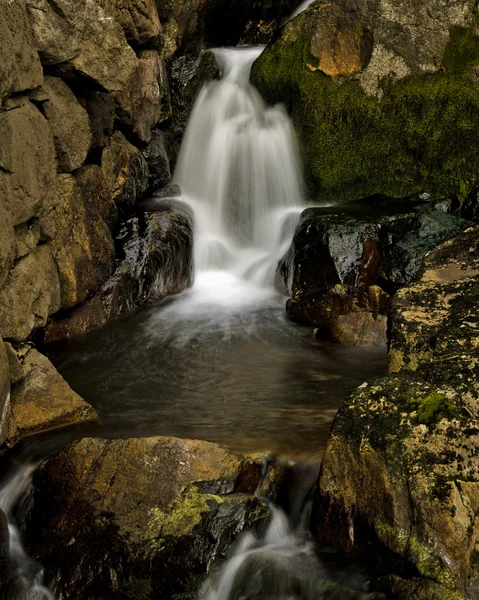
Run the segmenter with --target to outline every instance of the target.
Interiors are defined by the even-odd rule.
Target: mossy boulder
[[[479,123],[479,90],[474,69],[479,63],[479,39],[475,30],[476,8],[473,1],[465,0],[439,8],[435,3],[412,0],[376,2],[372,0],[342,0],[333,3],[316,0],[309,9],[288,23],[252,66],[251,80],[269,103],[284,102],[292,118],[297,131],[312,198],[332,201],[356,199],[376,192],[399,197],[426,189],[439,194],[466,194],[476,179],[479,154],[475,136]]]
[[[479,464],[477,453],[479,430],[477,423],[479,412],[479,297],[479,227],[473,227],[429,253],[425,258],[419,281],[399,291],[394,298],[390,318],[389,376],[364,383],[347,398],[334,421],[320,475],[315,513],[319,536],[350,554],[361,554],[372,550],[379,559],[379,572],[385,575],[377,585],[394,598],[431,598],[435,599],[475,597],[479,592],[478,552],[479,548]]]
[[[262,464],[207,442],[160,437],[122,440],[84,439],[71,445],[49,460],[34,477],[33,508],[27,543],[30,552],[45,568],[58,593],[72,599],[96,598],[109,599],[170,598],[189,589],[195,589],[210,569],[215,559],[224,555],[236,535],[245,527],[259,527],[270,515],[266,504],[252,495],[261,479]]]

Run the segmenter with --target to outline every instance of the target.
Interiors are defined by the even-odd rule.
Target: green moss
[[[197,486],[192,486],[187,492],[179,498],[174,500],[164,511],[157,508],[151,510],[149,514],[148,531],[148,537],[150,538],[149,551],[155,553],[160,552],[164,547],[165,538],[170,537],[179,538],[190,534],[193,530],[195,526],[201,522],[203,514],[210,511],[210,505],[212,502],[218,504],[222,503],[223,499],[217,495],[201,493]]]
[[[427,396],[409,400],[408,405],[409,410],[413,410],[417,411],[415,422],[419,424],[424,424],[428,426],[432,426],[436,424],[444,418],[453,418],[455,406],[445,395],[437,392],[433,392]]]
[[[441,195],[453,193],[465,194],[475,180],[479,165],[479,146],[476,141],[479,124],[479,87],[472,81],[469,73],[471,66],[479,64],[479,37],[469,30],[457,27],[453,29],[443,58],[445,69],[439,72],[407,77],[394,83],[384,79],[381,83],[383,94],[381,100],[367,95],[357,80],[337,81],[319,71],[311,71],[307,65],[318,63],[309,53],[310,41],[301,35],[290,45],[281,39],[268,48],[253,65],[252,80],[269,103],[284,102],[299,133],[299,140],[308,181],[322,199],[344,200],[353,199],[377,193],[400,197],[426,189]]]
[[[150,580],[131,578],[125,583],[125,593],[127,597],[133,600],[150,600],[152,592],[152,586]]]

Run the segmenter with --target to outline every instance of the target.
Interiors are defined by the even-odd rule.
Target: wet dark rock
[[[461,206],[459,211],[462,218],[470,220],[475,222],[479,222],[479,186],[476,186],[469,194]]]
[[[167,147],[166,136],[165,132],[155,129],[152,133],[152,138],[149,144],[142,152],[143,156],[147,162],[149,171],[148,190],[150,193],[160,189],[170,183],[171,179],[171,174]]]
[[[4,512],[0,509],[0,580],[4,583],[6,578],[7,572],[8,563],[9,555],[9,538],[8,523],[7,518]]]
[[[245,487],[243,473],[251,470],[252,460],[207,442],[158,437],[122,440],[84,439],[69,446],[47,462],[34,478],[33,509],[27,542],[29,550],[42,564],[55,582],[57,592],[73,600],[89,597],[108,599],[172,598],[174,594],[196,589],[216,558],[223,556],[238,533],[244,528],[259,528],[270,515],[266,504],[252,495],[259,482],[261,469],[256,469],[257,477]]]
[[[429,598],[437,600],[472,598],[479,594],[479,573],[477,565],[479,466],[477,454],[479,399],[479,228],[472,227],[427,254],[418,281],[400,290],[394,297],[390,318],[389,376],[365,382],[346,399],[335,418],[322,465],[314,514],[319,538],[353,556],[369,552],[379,559],[379,572],[395,576],[379,580],[379,587],[396,599]]]
[[[471,223],[436,209],[436,204],[423,195],[400,200],[395,200],[380,196],[371,197],[357,202],[341,204],[329,207],[308,208],[302,214],[289,250],[277,268],[277,286],[289,292],[291,296],[287,309],[292,320],[324,328],[331,317],[359,311],[364,311],[386,315],[389,304],[385,296],[393,293],[401,286],[410,283],[419,273],[424,255],[439,243],[455,235],[467,227]],[[374,307],[370,305],[368,288],[375,290],[377,286],[381,287],[383,299]]]
[[[70,315],[50,322],[46,332],[46,342],[57,341],[96,328],[121,315],[129,314],[142,305],[182,291],[192,283],[193,242],[192,221],[188,215],[177,207],[164,205],[160,211],[146,213],[142,216],[129,219],[120,231],[117,241],[119,261],[113,276],[105,282],[95,296]]]

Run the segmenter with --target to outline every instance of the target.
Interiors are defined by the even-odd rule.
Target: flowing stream
[[[385,348],[353,349],[317,342],[307,329],[289,324],[284,317],[284,298],[272,288],[276,264],[287,249],[304,202],[301,173],[292,126],[282,107],[268,108],[249,82],[250,67],[263,48],[216,49],[223,78],[205,85],[195,103],[181,149],[173,181],[182,189],[181,202],[188,204],[194,215],[195,236],[194,247],[195,276],[193,286],[178,296],[131,317],[116,322],[51,351],[51,358],[72,387],[99,410],[102,436],[174,435],[219,442],[241,451],[270,451],[277,455],[317,457],[324,446],[332,418],[346,392],[367,378],[385,371]],[[304,531],[278,507],[272,507],[273,517],[268,531],[260,539],[247,532],[224,567],[206,583],[200,598],[207,600],[231,600],[238,597],[253,599],[272,595],[276,598],[324,598],[316,586],[323,570]],[[7,598],[52,600],[52,593],[42,585],[42,570],[23,552],[17,532],[10,519],[10,556],[19,589]],[[7,514],[29,481],[35,464],[26,465],[1,488],[0,506]],[[301,591],[298,597],[288,586],[299,582]]]

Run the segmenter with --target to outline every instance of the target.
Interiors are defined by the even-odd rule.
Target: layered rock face
[[[441,4],[431,1],[402,0],[398,2],[367,0],[342,0],[332,3],[325,0],[316,0],[309,9],[287,24],[253,66],[252,81],[270,103],[282,102],[286,104],[298,132],[306,172],[313,197],[335,201],[355,199],[377,193],[399,197],[427,189],[442,194],[465,194],[475,180],[475,167],[479,159],[475,135],[479,122],[479,93],[477,85],[476,69],[479,64],[479,40],[476,29],[476,4],[471,0]]]
[[[389,376],[364,383],[347,398],[334,421],[320,476],[315,513],[317,529],[321,538],[351,554],[373,550],[381,559],[383,576],[378,585],[394,598],[444,599],[477,597],[479,587],[477,559],[479,535],[477,502],[479,491],[477,448],[479,441],[477,424],[479,400],[479,317],[478,308],[479,276],[479,230],[474,226],[460,236],[443,244],[427,255],[419,281],[400,290],[393,300],[390,325]]]
[[[97,598],[172,598],[176,594],[194,592],[216,558],[224,555],[236,535],[245,527],[259,528],[270,516],[267,505],[253,495],[261,479],[262,465],[211,443],[158,437],[126,440],[84,439],[68,447],[47,462],[35,475],[31,533],[27,542],[30,551],[52,575],[57,593],[72,599]]]

